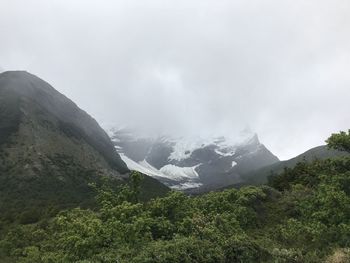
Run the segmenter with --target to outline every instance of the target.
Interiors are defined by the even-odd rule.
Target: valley
[[[247,131],[234,138],[217,137],[207,138],[174,137],[167,135],[153,137],[137,134],[132,130],[124,128],[104,131],[95,120],[72,101],[57,91],[49,84],[28,72],[12,71],[0,74],[0,261],[6,263],[96,262],[171,263],[263,262],[267,263],[286,262],[349,262],[350,218],[350,131],[333,134],[326,140],[327,145],[317,147],[287,161],[281,161],[259,141],[257,134]]]

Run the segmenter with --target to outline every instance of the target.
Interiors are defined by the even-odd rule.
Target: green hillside
[[[267,183],[268,177],[275,174],[279,174],[283,172],[285,168],[290,168],[294,167],[297,163],[306,161],[307,162],[312,162],[316,160],[323,160],[329,158],[346,156],[350,156],[348,152],[332,149],[330,149],[325,145],[319,146],[311,149],[291,159],[284,161],[280,161],[275,163],[271,165],[266,166],[250,172],[242,176],[247,180],[248,184],[260,184]]]
[[[0,243],[0,251],[4,262],[86,262],[187,263],[267,262],[272,263],[286,262],[343,263],[350,262],[350,156],[337,157],[337,158],[298,163],[294,168],[287,168],[279,175],[272,177],[268,186],[250,186],[209,193],[201,196],[191,197],[179,192],[170,192],[167,196],[143,202],[139,199],[141,176],[135,173],[131,178],[130,186],[123,186],[115,191],[107,186],[96,187],[98,208],[94,211],[89,209],[75,208],[62,212],[55,217],[35,224],[18,224],[7,231]],[[337,135],[332,135],[329,145],[335,148],[350,151],[350,132]]]
[[[0,73],[0,219],[1,225],[36,222],[44,217],[48,218],[56,214],[59,210],[78,206],[92,208],[96,206],[95,193],[89,184],[93,183],[100,185],[107,182],[115,188],[119,185],[127,183],[129,170],[115,150],[114,146],[105,132],[92,117],[82,110],[73,102],[57,91],[46,82],[31,74],[19,71]],[[169,189],[154,179],[146,177],[144,181],[143,196],[147,198],[155,197],[166,193]]]

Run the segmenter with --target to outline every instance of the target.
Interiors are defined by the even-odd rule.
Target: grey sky
[[[289,158],[323,142],[330,133],[350,128],[350,0],[210,0],[160,0],[156,1],[142,0],[109,1],[105,0],[0,0],[0,67],[4,70],[25,69],[46,80],[103,123],[138,123],[142,126],[151,126],[158,130],[169,130],[179,133],[213,133],[226,135],[248,126],[259,134],[261,141],[281,159]]]

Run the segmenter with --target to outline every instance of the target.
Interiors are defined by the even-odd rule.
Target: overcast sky
[[[138,123],[141,127],[150,126],[160,131],[173,131],[179,134],[213,133],[227,135],[248,126],[259,135],[261,141],[281,159],[290,158],[314,146],[321,145],[330,133],[350,128],[350,0],[173,0],[124,0],[94,0],[0,0],[0,70],[26,70],[46,80],[102,123],[129,124]]]

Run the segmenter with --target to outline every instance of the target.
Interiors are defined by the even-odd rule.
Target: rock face
[[[130,169],[140,171],[156,178],[167,185],[175,189],[190,191],[192,189],[196,191],[206,191],[245,181],[243,174],[261,167],[272,164],[278,161],[278,158],[271,153],[264,145],[260,143],[256,134],[249,132],[240,135],[240,138],[229,139],[224,137],[206,138],[173,138],[169,136],[163,136],[154,138],[138,135],[133,131],[129,129],[111,129],[110,135],[119,153]]]
[[[21,124],[32,125],[33,132],[41,127],[50,132],[58,132],[62,135],[68,137],[73,140],[80,140],[87,144],[100,154],[112,168],[114,168],[121,173],[126,173],[128,170],[125,164],[120,157],[115,151],[107,134],[103,131],[95,120],[85,112],[77,107],[77,105],[42,80],[26,72],[5,72],[0,75],[0,93],[1,121],[0,132],[3,142],[13,132],[19,130]],[[40,140],[35,141],[40,143]]]
[[[71,204],[81,204],[92,202],[93,192],[89,184],[100,182],[103,176],[114,180],[116,184],[126,182],[129,170],[116,151],[109,137],[96,121],[69,99],[57,91],[46,82],[33,75],[26,72],[5,72],[0,75],[0,208],[0,214],[10,212],[14,201],[17,206],[36,206],[47,203],[64,206]],[[161,184],[152,179],[152,186]]]

